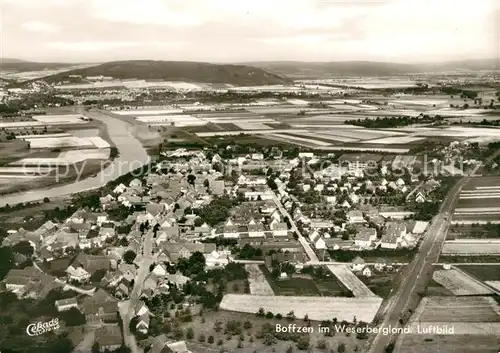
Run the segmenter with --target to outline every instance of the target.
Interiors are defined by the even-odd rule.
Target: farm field
[[[447,236],[447,240],[466,239],[500,239],[500,226],[493,224],[473,224],[471,225],[452,225],[449,230]]]
[[[108,159],[110,155],[110,149],[81,149],[83,150],[66,151],[59,153],[58,157],[46,158],[25,158],[12,163],[10,165],[16,166],[20,165],[25,166],[36,166],[37,168],[43,166],[65,166],[84,161],[85,160],[99,160]]]
[[[485,283],[486,283],[490,286],[494,288],[498,291],[500,291],[500,280],[496,280],[498,281],[485,281]]]
[[[462,353],[477,352],[497,352],[500,334],[500,309],[497,302],[491,297],[424,297],[407,325],[412,334],[401,334],[396,343],[394,352],[403,353],[411,352],[418,353],[458,352]],[[426,334],[419,331],[442,325],[454,330],[453,334]]]
[[[352,292],[355,297],[363,298],[376,297],[376,296],[359,278],[355,276],[349,268],[345,265],[328,265],[327,267],[344,285],[347,288]]]
[[[459,266],[457,267],[482,281],[500,281],[500,264],[496,265],[467,265]]]
[[[248,279],[250,287],[250,293],[253,295],[275,295],[273,290],[266,279],[266,278],[260,269],[258,265],[254,264],[250,264],[245,266],[246,270],[248,274]]]
[[[448,270],[438,270],[434,271],[433,276],[433,280],[440,284],[445,288],[451,291],[455,295],[484,295],[493,293],[491,290],[480,283],[481,282],[476,281],[460,272],[455,269]]]
[[[226,294],[220,305],[221,310],[225,310],[250,313],[255,313],[261,308],[275,314],[279,313],[284,316],[292,310],[297,318],[307,316],[314,321],[330,320],[335,317],[340,321],[345,320],[351,323],[355,315],[358,321],[371,322],[375,316],[381,304],[382,299],[377,297],[361,298],[318,297],[273,296],[235,295],[231,294]]]
[[[497,241],[493,240],[487,240],[483,241],[477,240],[455,240],[453,241],[445,241],[442,251],[441,255],[458,255],[462,256],[473,255],[496,255],[500,254],[500,240]]]
[[[500,177],[481,177],[479,178],[472,178],[464,187],[460,194],[458,202],[454,211],[453,220],[457,223],[461,222],[466,223],[474,223],[473,220],[482,221],[500,221]]]

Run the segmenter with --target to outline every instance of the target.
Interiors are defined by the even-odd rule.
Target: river
[[[77,108],[81,113],[94,119],[102,121],[107,127],[108,134],[110,138],[119,151],[119,156],[109,165],[94,177],[91,177],[68,184],[46,188],[26,191],[19,193],[0,196],[0,208],[7,204],[12,205],[41,200],[46,197],[50,198],[54,198],[99,188],[118,177],[149,163],[150,159],[145,149],[132,133],[133,126],[129,123],[114,117],[96,111],[82,112],[81,108]]]

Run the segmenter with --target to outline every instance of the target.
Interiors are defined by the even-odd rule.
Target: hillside
[[[207,83],[224,83],[243,86],[252,85],[280,84],[290,82],[287,78],[267,72],[265,70],[245,65],[222,65],[198,62],[162,61],[140,60],[142,61],[124,61],[110,62],[86,68],[67,71],[63,73],[49,76],[43,79],[49,83],[54,83],[63,81],[70,75],[80,75],[84,77],[101,75],[113,77],[117,79],[138,79],[153,80],[180,81]]]
[[[47,70],[56,70],[71,67],[77,65],[70,63],[54,63],[34,62],[24,61],[19,59],[5,58],[0,58],[0,70],[4,70],[20,72],[36,71]]]
[[[387,62],[353,61],[333,62],[295,62],[291,61],[277,62],[252,62],[247,64],[264,69],[277,74],[287,76],[293,78],[315,78],[333,76],[381,76],[402,75],[410,73],[421,73],[431,71],[470,70],[485,70],[500,69],[500,59],[478,59],[476,60],[468,60],[438,63],[412,64],[393,63]]]

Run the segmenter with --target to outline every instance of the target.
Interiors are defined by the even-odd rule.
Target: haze
[[[69,62],[97,62],[136,59],[177,60],[220,62],[271,61],[283,60],[318,61],[367,60],[380,61],[413,62],[456,60],[500,56],[500,16],[495,0],[464,1],[460,0],[344,1],[296,0],[95,0],[1,0],[1,23],[0,56],[34,61]]]

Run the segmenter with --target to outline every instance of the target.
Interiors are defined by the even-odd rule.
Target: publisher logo
[[[41,322],[35,323],[28,325],[26,329],[26,333],[30,336],[37,336],[47,332],[55,330],[59,328],[60,327],[58,318],[55,318],[47,322]]]

